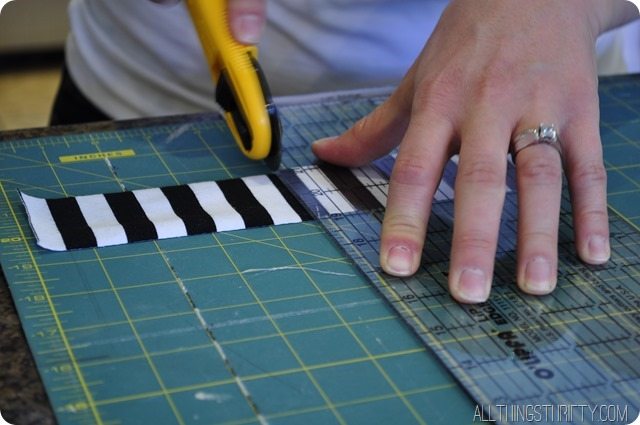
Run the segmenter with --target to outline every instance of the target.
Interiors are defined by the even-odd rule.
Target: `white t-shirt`
[[[68,68],[75,82],[88,99],[113,118],[120,119],[197,112],[215,108],[214,86],[188,13],[183,2],[173,6],[160,5],[147,0],[72,0],[69,11],[72,32],[68,39],[66,49]],[[397,84],[423,47],[448,0],[267,0],[268,23],[260,45],[260,61],[274,95],[282,95]],[[636,29],[632,34],[612,34],[601,42],[608,73],[640,68],[640,35]],[[625,51],[624,41],[634,37],[634,50]]]

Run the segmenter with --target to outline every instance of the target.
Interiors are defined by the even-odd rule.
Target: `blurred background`
[[[14,129],[47,126],[51,105],[59,84],[61,66],[63,62],[63,49],[68,27],[68,23],[66,10],[69,0],[14,0],[4,6],[0,15],[0,131]]]
[[[67,7],[70,0],[13,0],[4,6],[0,15],[0,131],[23,128],[42,127],[48,124],[51,106],[59,84],[61,67],[64,59],[63,50],[68,28]],[[640,72],[640,20],[617,31],[606,34],[599,41],[599,70],[602,75],[630,72]]]

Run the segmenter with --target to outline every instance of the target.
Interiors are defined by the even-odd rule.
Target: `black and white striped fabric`
[[[139,241],[171,238],[206,233],[243,229],[263,226],[295,223],[340,213],[347,214],[359,211],[385,209],[389,184],[387,175],[372,165],[351,169],[322,164],[305,166],[283,171],[279,174],[261,175],[214,182],[210,181],[177,186],[53,199],[43,199],[20,193],[38,245],[46,249],[60,251],[79,248],[102,247]],[[435,196],[436,201],[453,200],[453,174],[446,172]],[[312,217],[283,182],[282,178],[291,183],[290,175],[308,196],[303,196],[308,207],[317,217]]]
[[[214,182],[204,182],[185,185],[123,192],[52,199],[43,199],[20,193],[38,244],[45,249],[60,251],[79,248],[100,247],[123,244],[138,241],[171,238],[220,231],[236,230],[254,227],[302,222],[312,218],[276,175],[261,175]]]

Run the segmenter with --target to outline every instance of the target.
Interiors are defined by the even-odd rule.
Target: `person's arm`
[[[610,256],[606,195],[606,177],[599,134],[599,112],[594,45],[599,33],[638,17],[638,10],[631,2],[622,0],[452,0],[422,52],[397,89],[387,101],[341,136],[316,143],[313,150],[320,159],[347,166],[358,166],[369,162],[399,145],[399,151],[392,175],[381,241],[381,265],[387,273],[402,276],[414,274],[419,266],[432,199],[445,164],[452,154],[460,153],[455,192],[455,217],[449,277],[450,292],[458,301],[470,303],[483,302],[488,298],[492,280],[501,211],[505,196],[506,158],[514,135],[543,123],[553,123],[559,130],[562,156],[549,145],[539,144],[521,150],[517,156],[517,178],[519,206],[517,283],[523,291],[533,294],[547,294],[555,288],[557,277],[558,222],[563,168],[568,178],[572,198],[577,250],[581,259],[590,264],[603,264]]]

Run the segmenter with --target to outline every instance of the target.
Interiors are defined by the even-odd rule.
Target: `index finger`
[[[387,273],[398,276],[407,276],[415,273],[419,266],[426,235],[428,219],[430,213],[433,196],[439,184],[443,168],[449,158],[449,148],[453,130],[450,123],[431,114],[427,113],[423,115],[414,115],[401,144],[391,177],[388,197],[381,235],[380,256],[381,266]]]

